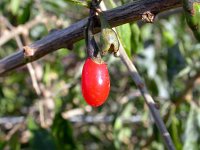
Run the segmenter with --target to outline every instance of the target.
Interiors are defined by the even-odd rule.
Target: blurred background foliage
[[[80,79],[82,67],[86,56],[84,39],[75,44],[72,52],[65,48],[61,49],[42,58],[30,64],[13,71],[6,76],[0,78],[0,149],[11,149],[15,150],[24,149],[50,150],[61,149],[81,149],[93,150],[100,149],[144,149],[161,150],[165,149],[163,142],[150,114],[150,113],[134,83],[129,76],[128,71],[119,59],[110,55],[104,58],[108,65],[111,81],[111,91],[107,102],[102,106],[98,108],[92,108],[85,103],[81,94]],[[185,20],[183,10],[179,8],[158,15],[155,22],[151,24],[139,21],[134,23],[127,24],[117,27],[118,34],[129,56],[137,67],[152,95],[156,100],[163,119],[172,137],[177,150],[200,150],[200,104],[199,100],[200,92],[200,45],[195,39]],[[1,59],[17,51],[20,46],[29,44],[38,40],[57,29],[65,28],[88,15],[87,9],[64,0],[0,0],[0,43],[0,57]],[[130,2],[129,0],[113,1],[104,1],[107,8],[115,7]],[[22,27],[22,31],[6,40],[5,39],[20,27]]]

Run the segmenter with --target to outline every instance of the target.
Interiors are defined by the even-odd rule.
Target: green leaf
[[[159,93],[158,85],[157,84],[155,78],[151,78],[153,79],[150,79],[147,81],[147,85],[149,89],[151,89],[152,94],[154,95],[158,95]]]
[[[103,2],[105,3],[105,4],[108,9],[113,9],[111,8],[117,7],[116,2],[113,0],[107,0]]]
[[[125,24],[123,25],[122,25],[118,27],[117,26],[117,30],[119,37],[119,38],[122,44],[125,49],[128,56],[131,57],[131,29],[130,24]]]
[[[77,0],[64,0],[67,2],[74,3],[72,4],[79,5],[85,7],[90,7],[88,6],[89,0],[86,1],[88,2]]]
[[[41,1],[41,7],[43,7],[46,11],[51,12],[57,15],[59,15],[63,13],[63,9],[64,10],[66,9],[68,5],[67,3],[63,1],[59,1],[45,0],[46,1]]]
[[[168,48],[167,59],[167,75],[169,83],[171,83],[176,75],[185,67],[186,63],[184,56],[181,54],[180,49],[178,43],[173,46],[174,47]]]
[[[11,0],[11,1],[10,5],[11,9],[12,12],[15,16],[18,12],[21,0]]]
[[[19,14],[18,19],[17,17],[19,24],[23,24],[27,22],[29,20],[31,13],[31,8],[33,3],[32,0],[30,0],[28,3],[27,2],[25,6],[22,10],[21,8],[21,12]]]
[[[166,43],[169,47],[174,45],[175,43],[175,38],[173,34],[170,33],[172,32],[165,30],[161,33],[163,34],[163,39],[164,39]]]
[[[73,130],[70,122],[66,120],[63,119],[60,113],[57,113],[55,117],[53,122],[52,129],[52,133],[56,143],[57,149],[76,149],[76,145],[75,141],[73,137]]]
[[[177,150],[182,150],[182,144],[180,140],[180,136],[178,135],[180,135],[179,131],[180,127],[180,123],[176,116],[176,110],[174,106],[170,113],[171,119],[171,133],[173,141]]]
[[[16,132],[9,141],[10,148],[13,150],[20,150],[20,146],[19,135],[16,133],[18,132]]]
[[[45,64],[44,72],[43,81],[43,83],[44,81],[46,85],[50,85],[50,84],[49,76],[51,71],[50,67],[51,69],[50,64]]]
[[[5,141],[1,141],[0,139],[0,149],[4,149],[5,145],[6,147],[6,142]]]
[[[199,130],[200,128],[198,124],[197,117],[199,112],[199,108],[193,104],[192,103],[190,110],[187,121],[186,126],[185,135],[184,133],[185,137],[185,140],[183,150],[196,150],[200,149],[200,145],[199,141],[200,139]]]
[[[199,129],[200,127],[200,109],[195,110],[197,111],[197,117],[196,115],[198,126]]]
[[[124,139],[126,138],[130,138],[131,134],[131,129],[127,127],[124,127],[119,133],[118,138],[122,141],[126,140]]]
[[[49,132],[50,131],[48,131],[44,129],[41,128],[37,130],[32,130],[32,134],[33,136],[30,142],[31,144],[31,149],[38,150],[54,150],[56,149],[55,144],[53,140],[53,138]]]
[[[132,23],[134,24],[131,24],[131,49],[134,50],[132,51],[136,53],[140,52],[143,48],[143,44],[141,34],[140,29],[136,23]]]
[[[122,124],[123,124],[120,118],[117,118],[114,125],[114,129],[116,130],[120,130],[122,128]]]
[[[10,89],[11,88],[6,87],[2,89],[4,96],[9,99],[13,99],[17,96],[16,95],[15,91]]]
[[[29,130],[36,130],[40,128],[38,126],[32,117],[28,117],[27,120],[27,125]]]
[[[55,143],[52,136],[50,132],[45,129],[40,128],[38,124],[36,123],[32,117],[28,117],[27,122],[28,129],[31,131],[32,136],[30,140],[30,143],[31,149],[36,150],[42,150],[46,149],[51,150],[55,150]]]

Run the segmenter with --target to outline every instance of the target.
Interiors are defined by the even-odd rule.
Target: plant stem
[[[119,48],[120,53],[120,57],[122,61],[126,66],[129,71],[129,72],[131,76],[141,93],[150,110],[156,124],[161,134],[166,145],[168,149],[169,150],[175,150],[174,145],[171,138],[169,133],[166,128],[164,122],[162,120],[158,110],[157,109],[154,101],[151,95],[149,94],[144,82],[142,80],[136,68],[127,55],[124,49],[120,43],[120,50]]]
[[[88,20],[88,21],[85,31],[85,39],[86,47],[87,57],[93,57],[94,53],[94,49],[91,43],[91,41],[93,37],[92,30],[91,31],[92,21],[90,17]]]

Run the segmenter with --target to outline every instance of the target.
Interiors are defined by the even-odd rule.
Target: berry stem
[[[92,30],[93,32],[93,18],[95,15],[95,9],[92,7],[94,7],[93,5],[97,6],[95,5],[97,5],[99,1],[95,1],[95,0],[91,2],[90,7],[90,12],[88,22],[86,26],[85,33],[85,37],[86,49],[87,57],[96,58],[101,59],[100,51],[95,40],[94,36]]]
[[[87,25],[85,31],[85,37],[86,49],[87,57],[93,57],[94,53],[94,49],[91,43],[93,36],[91,29],[92,23],[91,18],[89,17]]]

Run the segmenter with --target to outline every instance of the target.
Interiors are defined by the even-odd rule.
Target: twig
[[[86,18],[76,23],[65,29],[56,31],[52,33],[40,40],[28,46],[26,47],[28,47],[34,51],[33,55],[29,57],[25,57],[23,49],[1,60],[0,61],[0,76],[1,76],[5,73],[23,65],[29,62],[35,61],[36,60],[58,49],[65,47],[70,44],[74,43],[84,38],[83,33],[88,19]],[[181,5],[181,1],[179,0],[150,0],[152,1],[146,0],[141,0],[139,1],[135,1],[119,7],[109,10],[105,12],[106,18],[107,18],[109,23],[112,27],[124,24],[129,22],[133,22],[138,20],[141,19],[141,16],[144,12],[149,11],[154,13],[155,14],[174,8],[180,7]],[[94,33],[100,32],[100,28],[98,28],[98,24],[96,24]]]
[[[7,124],[8,123],[13,124],[17,124],[22,122],[26,119],[25,118],[24,116],[14,116],[16,117],[13,116],[11,117],[1,117],[0,120],[0,125]]]
[[[19,26],[14,28],[11,33],[11,31],[9,31],[5,30],[5,31],[1,33],[0,40],[0,46],[1,46],[13,38],[17,35],[22,34],[29,31],[31,28],[40,23],[44,23],[45,24],[49,22],[50,19],[53,22],[57,22],[55,21],[61,22],[61,20],[57,20],[59,19],[54,16],[46,17],[43,16],[45,15],[38,15],[38,16],[34,18],[34,19],[27,23],[23,25],[19,25]],[[5,17],[4,17],[0,15],[0,21],[3,22],[3,21]]]
[[[40,123],[43,128],[47,127],[46,126],[46,124],[44,112],[44,103],[41,99],[40,101],[38,101],[39,115]]]
[[[8,133],[9,134],[7,134],[5,139],[8,141],[9,141],[14,134],[23,126],[24,122],[24,121],[20,123],[15,125]]]
[[[181,103],[181,102],[185,100],[187,95],[188,95],[188,93],[194,86],[196,82],[200,77],[200,70],[198,70],[196,74],[192,77],[188,79],[185,83],[185,88],[178,96],[173,99],[172,100],[176,106],[177,108]]]
[[[39,86],[39,83],[38,83],[34,68],[33,69],[33,65],[30,63],[28,63],[27,66],[31,79],[33,87],[35,91],[38,96],[41,95],[41,90]]]
[[[30,63],[28,64],[27,65],[27,66],[29,73],[31,77],[31,82],[32,80],[33,87],[37,94],[38,95],[42,94],[41,93],[41,91],[38,84],[36,77],[35,72],[31,63]],[[1,16],[1,18],[5,23],[9,30],[10,28],[11,32],[14,32],[13,29],[14,31],[14,28],[10,22],[3,16]],[[15,39],[15,40],[17,44],[19,49],[21,49],[23,46],[22,42],[18,34],[16,34],[14,35]]]
[[[126,66],[129,71],[130,74],[136,85],[140,91],[142,95],[150,110],[156,124],[163,138],[168,149],[169,150],[175,150],[174,145],[170,136],[170,135],[165,126],[164,123],[161,118],[159,112],[156,107],[156,105],[152,97],[149,93],[144,82],[142,80],[137,70],[134,65],[129,58],[126,53],[123,47],[121,45],[120,47],[120,57],[122,61]]]
[[[32,63],[29,63],[25,66],[27,66],[30,76],[31,77],[32,85],[35,91],[38,96],[41,94],[41,90],[40,88],[37,80],[35,71],[32,65]],[[39,107],[40,117],[41,124],[44,128],[45,123],[43,107],[43,104],[40,100],[39,105]],[[21,125],[17,125],[8,133],[10,134],[8,134],[6,139],[9,140],[12,135],[17,131],[20,126]],[[22,42],[18,34],[13,35],[15,36],[16,41],[19,48],[20,50],[23,46]],[[12,33],[14,29],[14,28],[11,24],[6,18],[2,16],[4,20],[4,21],[7,26],[11,31]],[[27,32],[23,32],[22,35],[26,38],[25,43],[28,43],[28,36]]]
[[[67,116],[68,115],[65,115],[69,112],[65,112],[66,114],[64,115],[62,115],[64,119],[66,119],[72,122],[73,123],[81,123],[83,124],[92,123],[96,124],[101,123],[112,123],[115,117],[114,115],[85,115],[83,112],[79,113]],[[0,122],[0,125],[4,125],[8,123],[13,125],[17,124],[21,124],[25,121],[25,117],[21,116],[19,117],[12,117],[0,118],[0,120],[4,119],[5,120],[4,122]],[[134,116],[126,117],[120,117],[121,121],[128,124],[129,123],[143,123],[142,116],[138,115],[132,115]],[[10,120],[17,120],[14,122],[10,122]],[[71,111],[73,111],[72,109]],[[76,111],[75,109],[74,111]]]
[[[6,26],[7,26],[9,30],[11,30],[12,33],[14,29],[14,28],[10,22],[3,16],[0,16],[1,23],[2,22],[4,22]],[[18,46],[19,49],[23,47],[22,43],[18,35],[16,34],[15,33],[14,37]],[[1,39],[1,38],[0,37],[0,39]]]
[[[111,116],[105,115],[94,115],[96,116],[90,115],[80,115],[82,116],[78,115],[80,116],[76,116],[68,119],[73,123],[91,123],[95,124],[102,123],[109,123],[113,122],[113,121],[115,117],[114,115],[109,115]],[[120,117],[117,119],[121,119],[123,123],[129,123],[134,124],[143,122],[142,121],[142,116],[138,115],[134,116],[128,117]]]

